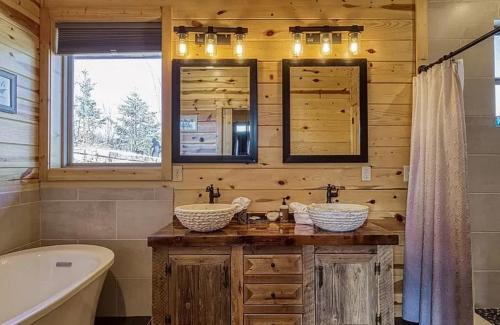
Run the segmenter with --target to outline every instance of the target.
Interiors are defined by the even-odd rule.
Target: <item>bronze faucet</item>
[[[214,188],[213,184],[209,185],[211,186],[207,186],[206,191],[207,192],[209,193],[209,202],[210,204],[214,204],[214,200],[215,198],[219,198],[221,195],[219,189],[220,188]]]
[[[329,184],[328,185],[326,189],[326,203],[333,203],[332,200],[332,198],[337,198],[339,195],[339,190],[345,188],[341,186],[339,187]]]

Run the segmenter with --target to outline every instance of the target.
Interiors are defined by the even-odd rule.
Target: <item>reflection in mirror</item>
[[[366,161],[367,142],[366,137],[367,132],[366,127],[366,60],[332,60],[320,61],[312,60],[290,61],[285,60],[283,64],[284,80],[283,94],[284,98],[284,162],[359,162]]]
[[[208,63],[202,60],[186,61],[176,60],[174,63],[174,80],[178,80],[178,92],[177,106],[174,99],[174,117],[179,116],[174,121],[174,162],[256,162],[256,110],[255,103],[256,95],[255,74],[252,67],[253,60],[241,61],[220,60]],[[179,76],[175,76],[176,69]]]

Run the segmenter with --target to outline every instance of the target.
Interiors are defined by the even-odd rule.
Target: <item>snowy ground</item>
[[[117,150],[106,148],[84,147],[79,146],[74,148],[73,163],[96,163],[119,164],[126,163],[124,164],[153,163],[161,163],[161,157],[153,157],[149,155],[144,155],[126,151]]]

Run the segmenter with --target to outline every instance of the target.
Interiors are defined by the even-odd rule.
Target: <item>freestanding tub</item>
[[[88,245],[61,245],[31,249],[0,256],[0,325],[23,324],[52,325],[82,325],[93,324],[98,300],[106,274],[115,259],[112,251],[103,247]]]

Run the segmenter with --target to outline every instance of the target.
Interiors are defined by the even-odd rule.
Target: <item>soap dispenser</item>
[[[288,222],[289,220],[289,207],[286,202],[286,198],[282,198],[282,203],[280,207],[280,221],[283,222]]]

